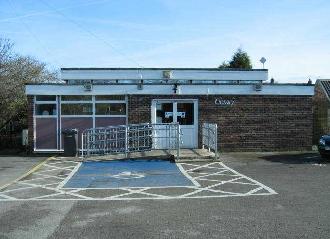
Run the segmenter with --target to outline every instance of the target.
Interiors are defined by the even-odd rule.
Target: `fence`
[[[178,159],[180,155],[180,126],[178,123],[164,124],[151,124],[147,123],[145,124],[141,124],[123,125],[88,129],[83,131],[82,136],[82,146],[81,153],[82,157],[97,155],[103,155],[119,153],[123,153],[127,155],[129,153],[136,152],[149,151],[153,149],[175,149]]]
[[[203,148],[208,148],[209,151],[213,150],[215,154],[215,160],[217,159],[218,155],[218,143],[217,128],[217,124],[209,123],[203,123],[202,128],[202,144]]]

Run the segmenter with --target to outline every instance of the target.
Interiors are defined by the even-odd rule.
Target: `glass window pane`
[[[156,123],[172,123],[173,121],[173,103],[157,103],[156,106]]]
[[[56,104],[36,104],[36,109],[35,114],[38,115],[56,115],[57,113],[56,108]]]
[[[90,101],[92,100],[92,96],[88,95],[63,95],[62,97],[61,95],[61,100],[64,101]]]
[[[50,95],[37,95],[36,97],[36,101],[56,101],[56,96]]]
[[[193,125],[194,123],[194,103],[178,103],[177,106],[177,122],[181,125]]]
[[[96,109],[96,115],[126,115],[126,104],[124,103],[98,103],[95,105]]]
[[[92,104],[90,103],[81,103],[79,104],[61,104],[61,114],[64,115],[92,115]]]
[[[98,95],[94,97],[97,98],[95,99],[100,101],[103,100],[125,100],[125,96],[123,95]]]

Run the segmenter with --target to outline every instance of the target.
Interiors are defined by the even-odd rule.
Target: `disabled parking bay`
[[[216,198],[233,197],[256,196],[264,196],[276,194],[274,190],[263,184],[226,166],[224,163],[212,161],[206,162],[191,162],[173,163],[163,160],[133,160],[135,159],[118,161],[82,162],[68,160],[65,158],[58,157],[45,162],[38,169],[0,190],[0,201],[49,200],[149,200],[200,198]]]

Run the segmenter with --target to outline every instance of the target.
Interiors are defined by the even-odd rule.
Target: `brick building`
[[[276,84],[266,83],[268,76],[268,70],[224,70],[208,68],[61,68],[62,83],[54,84],[26,84],[26,92],[29,102],[29,142],[34,151],[62,151],[63,147],[61,130],[67,128],[77,128],[81,134],[84,129],[107,126],[150,122],[155,123],[164,123],[179,122],[182,132],[182,148],[201,148],[201,126],[203,122],[218,123],[218,148],[222,151],[265,151],[306,150],[311,149],[313,136],[313,104],[314,86],[306,84]]]

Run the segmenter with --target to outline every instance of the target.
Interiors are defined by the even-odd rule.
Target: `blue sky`
[[[330,78],[330,0],[278,0],[274,1],[254,0],[119,0],[0,0],[0,37],[10,38],[15,44],[15,50],[22,54],[34,56],[54,67],[216,67],[225,60],[229,60],[236,49],[241,46],[250,55],[254,68],[263,68],[259,60],[263,55],[267,60],[265,67],[269,69],[269,77],[274,77],[277,82],[307,82],[308,78]]]

